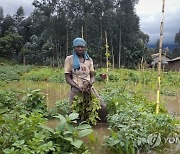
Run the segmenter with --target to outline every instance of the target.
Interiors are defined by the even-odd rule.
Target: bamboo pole
[[[68,45],[69,39],[68,29],[67,27],[67,32],[66,45],[66,58],[68,55],[68,49],[69,43]]]
[[[49,85],[47,80],[46,88],[47,86],[46,95],[46,102],[47,100],[46,104],[47,102],[47,107],[49,110]]]
[[[114,51],[113,47],[112,38],[111,39],[111,44],[112,56],[112,67],[114,70]]]
[[[160,34],[159,49],[159,54],[158,69],[158,78],[157,93],[157,97],[156,110],[156,114],[160,113],[159,112],[160,100],[160,86],[161,72],[161,61],[162,47],[163,32],[164,18],[164,12],[165,0],[162,0],[162,18],[160,28]]]
[[[83,25],[81,30],[82,32],[82,38],[84,38],[84,36],[83,32],[84,34]]]
[[[105,43],[106,50],[106,55],[105,53],[106,57],[106,72],[107,76],[106,81],[110,80],[109,79],[108,74],[109,69],[108,62],[109,64],[108,58],[109,54],[108,56],[108,49],[109,45],[108,47],[107,36],[107,32],[105,30],[105,36],[106,44]]]
[[[119,69],[121,66],[121,45],[122,47],[121,42],[122,44],[121,40],[122,35],[121,37],[122,34],[120,33],[122,33],[121,30],[121,25],[120,23],[119,36],[119,56],[118,54],[119,58],[119,67],[118,65]]]

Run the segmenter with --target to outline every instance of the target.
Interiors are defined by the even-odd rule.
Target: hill
[[[172,52],[175,47],[175,44],[163,44],[163,49],[167,47],[168,47],[171,52]],[[148,44],[148,48],[156,48],[156,44]]]

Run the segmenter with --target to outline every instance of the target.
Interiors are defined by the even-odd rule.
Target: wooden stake
[[[156,114],[160,113],[159,112],[160,100],[160,84],[161,70],[161,61],[162,47],[163,32],[164,17],[164,12],[165,0],[162,0],[162,17],[160,29],[160,34],[159,49],[159,54],[158,69],[158,78],[157,93],[157,97],[156,110]]]
[[[109,64],[108,58],[109,54],[108,56],[108,49],[109,45],[108,47],[107,36],[107,32],[105,30],[105,34],[106,46],[105,44],[106,50],[106,55],[105,53],[106,57],[106,66],[107,76],[106,80],[107,78],[106,82],[107,81],[109,80],[108,73],[108,62]]]
[[[83,25],[82,27],[82,39],[84,37],[83,32],[84,34]]]
[[[69,47],[68,43],[69,39],[68,38],[69,36],[68,31],[68,27],[67,29],[67,33],[66,46],[66,58],[68,55],[68,45]]]

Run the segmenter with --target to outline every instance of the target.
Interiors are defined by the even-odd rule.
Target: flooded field
[[[44,82],[38,82],[26,81],[22,81],[20,82],[11,82],[7,84],[7,87],[13,89],[20,89],[27,90],[28,88],[37,89],[41,89],[43,93],[47,95],[46,100],[48,108],[53,108],[57,100],[65,99],[69,99],[68,98],[70,87],[69,85],[65,83],[59,84],[60,83]],[[169,113],[173,114],[178,117],[180,117],[180,89],[178,89],[175,94],[176,95],[172,96],[161,95],[161,101],[165,106],[167,109]],[[156,101],[156,93],[154,92],[150,92],[145,95],[151,100],[154,101]],[[104,86],[104,85],[99,83],[95,83],[95,87],[99,92]],[[135,87],[138,88],[138,87],[139,86]]]
[[[36,89],[41,89],[43,93],[47,95],[46,99],[47,105],[49,109],[55,106],[56,101],[63,99],[67,99],[70,88],[70,86],[65,83],[61,84],[56,83],[40,82],[20,81],[22,82],[11,82],[7,84],[7,87],[13,89],[20,89],[25,90],[29,88]],[[97,125],[93,127],[94,133],[93,132],[94,138],[93,142],[86,138],[82,140],[87,143],[89,147],[92,154],[98,154],[102,153],[105,154],[109,154],[111,153],[108,148],[104,145],[105,137],[109,135],[110,133],[108,129],[108,125],[105,123],[98,123]],[[161,99],[166,108],[167,108],[168,112],[174,115],[179,118],[180,116],[180,90],[178,90],[175,95],[171,96],[161,95]],[[169,153],[175,154],[179,154],[180,152],[180,143],[178,144],[171,144],[170,143],[169,148],[165,149],[165,154],[171,154]],[[50,128],[55,128],[59,121],[55,119],[52,119],[48,121],[47,126],[52,127]],[[154,93],[149,93],[148,92],[147,97],[153,101],[156,101],[156,94]],[[99,91],[104,87],[103,84],[95,83],[95,88]],[[151,152],[151,154],[156,154],[153,152]]]

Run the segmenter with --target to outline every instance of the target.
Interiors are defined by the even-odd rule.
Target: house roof
[[[180,60],[180,57],[177,57],[173,59],[168,62],[176,61]]]
[[[152,54],[151,57],[154,58],[158,57],[159,55],[159,53],[154,53],[156,54]],[[161,55],[166,57],[170,59],[171,59],[171,58],[163,53]]]

